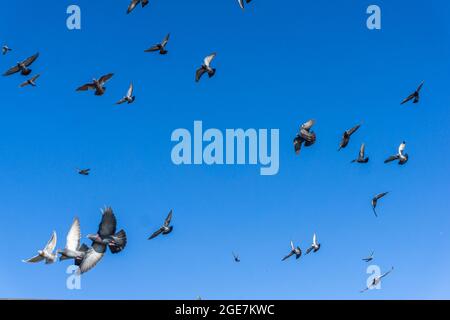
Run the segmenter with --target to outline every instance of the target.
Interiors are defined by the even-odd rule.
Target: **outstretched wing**
[[[20,70],[19,66],[15,66],[11,68],[4,73],[3,76],[8,76],[16,73],[20,71]]]
[[[410,95],[401,102],[402,105],[410,101],[415,98],[415,93],[414,93]]]
[[[69,231],[66,238],[66,249],[68,249],[72,251],[77,251],[80,245],[81,232],[80,227],[80,223],[78,218],[75,218]]]
[[[56,246],[57,240],[57,236],[55,231],[54,230],[50,239],[44,249],[44,251],[50,254],[53,252]]]
[[[169,227],[170,223],[172,218],[173,210],[171,210],[168,215],[166,219],[165,220],[164,225],[165,227]]]
[[[356,132],[360,127],[362,125],[358,125],[352,128],[347,131],[348,136],[350,136]]]
[[[403,155],[403,153],[406,147],[406,143],[404,142],[400,144],[398,151],[399,155]]]
[[[301,126],[302,129],[309,131],[315,123],[315,120],[312,119],[308,121]]]
[[[102,238],[110,236],[115,234],[116,230],[117,221],[111,207],[107,207],[107,208],[103,210],[102,219],[100,224],[99,227],[98,233]]]
[[[153,46],[148,49],[144,50],[144,52],[155,52],[160,50],[160,45],[155,45]]]
[[[127,14],[131,13],[135,8],[137,5],[138,3],[139,5],[140,0],[132,0],[127,10]]]
[[[162,47],[165,47],[169,41],[170,37],[170,33],[166,35],[166,36],[163,40],[161,44]]]
[[[399,159],[399,156],[397,155],[393,156],[392,156],[385,160],[384,163],[389,163],[391,162]]]
[[[76,89],[76,91],[86,91],[90,89],[95,90],[95,86],[93,84],[89,83],[87,84],[86,84]]]
[[[212,61],[216,56],[216,53],[212,53],[211,55],[207,56],[204,60],[204,65],[209,67]]]
[[[28,58],[22,62],[26,67],[30,66],[39,56],[39,53],[36,53],[36,54]]]
[[[379,194],[374,198],[377,200],[379,200],[384,197],[388,194],[388,192],[384,192],[384,193]]]
[[[106,250],[106,246],[94,244],[94,246],[88,250],[84,257],[83,258],[79,266],[79,272],[82,274],[90,270],[96,266],[99,261],[103,258],[105,250]],[[96,249],[94,248],[97,247]]]
[[[365,152],[365,144],[363,143],[360,148],[360,151],[359,156],[361,159],[364,158]]]
[[[22,260],[23,262],[28,263],[36,263],[41,261],[44,260],[44,257],[40,256],[41,255],[37,255],[31,258],[26,260]]]
[[[201,78],[206,71],[206,69],[202,67],[200,68],[196,71],[196,82],[199,82]]]
[[[148,239],[149,240],[151,240],[155,238],[162,233],[162,231],[164,230],[160,229],[159,230],[153,233]]]
[[[100,78],[99,81],[101,84],[105,84],[109,79],[111,79],[114,74],[112,73],[105,75]]]
[[[282,259],[282,261],[284,261],[291,257],[294,253],[295,252],[290,252],[289,254]]]
[[[127,97],[130,97],[131,98],[133,94],[134,87],[132,83],[131,82],[129,88],[127,92]]]
[[[420,92],[424,84],[424,81],[422,81],[420,85],[418,87],[416,91],[418,94]]]

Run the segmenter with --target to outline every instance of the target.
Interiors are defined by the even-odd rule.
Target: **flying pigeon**
[[[344,132],[341,142],[340,141],[339,151],[347,146],[349,142],[352,135],[359,129],[361,125],[358,125]]]
[[[121,230],[116,234],[116,227],[117,223],[116,218],[111,208],[109,207],[102,211],[102,219],[97,234],[91,234],[86,237],[92,240],[92,247],[88,249],[83,258],[75,263],[79,268],[79,273],[82,274],[92,269],[103,258],[108,246],[112,254],[116,254],[122,251],[125,247],[127,243],[127,237],[125,231]]]
[[[6,45],[5,44],[2,48],[2,54],[5,55],[10,51],[11,51],[13,50]]]
[[[88,83],[78,88],[76,91],[80,91],[95,90],[95,94],[96,96],[100,96],[104,94],[106,90],[106,87],[104,87],[105,83],[109,80],[111,79],[114,74],[110,73],[101,77],[99,80],[93,79],[93,83]]]
[[[359,291],[362,293],[366,292],[367,291],[372,289],[380,284],[382,278],[386,277],[389,274],[394,270],[393,266],[389,271],[385,273],[380,276],[375,277],[372,281],[372,283],[368,287],[363,290]]]
[[[243,11],[245,7],[244,0],[238,0],[238,2],[242,10],[243,8]],[[245,0],[245,3],[248,4],[253,0]]]
[[[140,2],[141,4],[143,9],[149,2],[149,0],[132,0],[127,10],[127,14],[131,13]]]
[[[379,200],[387,195],[390,192],[385,192],[380,194],[379,194],[375,196],[372,200],[372,205],[373,211],[376,217],[378,217],[376,210],[377,205]]]
[[[234,261],[237,263],[241,262],[239,255],[236,255],[233,251],[232,255],[233,254]]]
[[[352,163],[368,163],[369,161],[369,157],[365,157],[365,144],[363,143],[360,148],[360,151],[357,159],[353,160],[352,159]]]
[[[87,176],[90,174],[91,169],[76,169],[78,170],[78,174],[82,175]]]
[[[169,41],[170,35],[171,34],[167,34],[163,41],[160,43],[155,45],[144,51],[145,52],[155,52],[159,51],[160,54],[163,55],[167,54],[168,52],[165,48]]]
[[[291,257],[291,256],[295,255],[297,260],[298,259],[301,257],[302,253],[302,251],[300,247],[295,247],[292,241],[291,242],[291,252],[281,260],[284,261]]]
[[[50,239],[47,244],[43,250],[39,250],[37,255],[27,260],[23,260],[23,262],[28,263],[36,263],[45,260],[46,265],[47,264],[51,264],[55,262],[57,258],[57,254],[54,253],[57,241],[57,236],[55,231],[53,231],[53,233]]]
[[[35,87],[36,87],[36,83],[35,82],[40,76],[40,74],[34,76],[30,79],[29,79],[21,84],[20,85],[21,89],[22,88],[29,85]]]
[[[307,249],[306,254],[309,254],[312,250],[315,254],[320,248],[321,246],[322,245],[317,242],[317,237],[315,233],[314,232],[313,238],[313,242],[310,248]]]
[[[420,101],[420,92],[424,84],[424,80],[418,87],[415,92],[410,95],[405,99],[401,102],[401,105],[405,104],[410,101],[413,100],[413,103],[416,104]]]
[[[314,131],[311,131],[311,129],[315,123],[315,120],[310,120],[300,126],[300,131],[297,135],[294,140],[294,149],[297,155],[298,153],[299,155],[303,142],[306,148],[313,145],[316,141],[316,135]]]
[[[129,104],[133,103],[135,100],[135,96],[133,96],[133,92],[134,88],[132,83],[131,83],[127,92],[126,96],[125,96],[115,104],[119,105],[122,104],[126,102]]]
[[[212,54],[206,57],[203,64],[196,72],[196,82],[199,82],[204,73],[208,73],[209,78],[213,77],[215,75],[216,71],[216,69],[215,69],[210,66],[212,61],[216,56],[216,53],[212,53]]]
[[[153,239],[160,235],[161,233],[164,235],[166,235],[172,232],[173,228],[173,226],[170,226],[173,211],[171,210],[165,220],[164,225],[160,227],[160,229],[153,233],[148,239],[149,240]]]
[[[406,149],[406,143],[404,140],[400,145],[398,149],[398,153],[397,154],[390,157],[383,162],[386,163],[390,163],[390,162],[398,160],[399,161],[398,163],[399,165],[403,165],[407,163],[409,158],[408,154],[404,153],[405,147]]]
[[[25,76],[29,75],[32,71],[32,70],[28,68],[39,57],[39,53],[36,53],[36,54],[28,58],[23,61],[16,64],[16,66],[12,67],[2,75],[4,76],[8,76],[16,73],[21,72],[21,74]]]
[[[364,261],[367,262],[367,263],[372,261],[374,258],[374,251],[372,251],[371,255],[369,257],[361,259]]]
[[[66,240],[66,247],[62,250],[58,250],[57,253],[60,254],[60,261],[70,259],[74,259],[76,263],[80,263],[88,250],[88,246],[84,244],[80,246],[81,233],[80,228],[80,223],[78,218],[75,218],[67,235]]]

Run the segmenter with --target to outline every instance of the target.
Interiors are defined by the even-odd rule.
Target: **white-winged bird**
[[[238,0],[239,6],[242,7],[240,8],[244,10],[245,6],[245,4],[249,4],[252,0]]]
[[[174,227],[170,225],[172,217],[173,211],[171,210],[165,220],[164,224],[155,232],[147,239],[149,240],[153,239],[160,235],[160,234],[167,235],[172,232],[173,228]]]
[[[294,139],[293,144],[294,142],[294,149],[296,154],[299,154],[301,149],[303,143],[306,147],[312,146],[316,141],[316,135],[314,131],[311,131],[311,129],[315,123],[315,120],[310,120],[301,125],[299,132]]]
[[[82,260],[76,262],[75,264],[79,266],[79,273],[82,274],[88,271],[97,265],[97,263],[103,258],[108,246],[112,254],[116,254],[122,251],[125,247],[127,243],[127,237],[125,231],[121,230],[116,233],[117,221],[115,215],[110,207],[102,210],[102,219],[98,229],[97,234],[90,234],[86,237],[92,240],[92,246],[86,253]]]
[[[352,135],[359,129],[361,125],[357,125],[357,126],[345,131],[342,138],[339,146],[339,150],[340,150],[346,147],[348,144]]]
[[[143,9],[149,2],[149,0],[132,0],[128,7],[127,12],[127,14],[131,13],[136,7],[140,2],[141,4]]]
[[[40,77],[40,74],[38,74],[34,76],[30,79],[29,79],[26,81],[20,84],[21,89],[22,88],[29,85],[33,87],[36,87],[36,82],[35,84],[36,80]]]
[[[160,43],[153,46],[148,49],[147,49],[143,52],[158,52],[158,50],[160,54],[163,55],[167,54],[168,52],[165,48],[169,41],[170,35],[171,34],[167,34],[163,41]]]
[[[401,105],[405,104],[410,101],[413,100],[414,105],[415,104],[419,103],[420,99],[420,92],[424,84],[424,80],[418,87],[415,92],[410,95],[401,102]]]
[[[407,163],[408,162],[409,156],[408,154],[404,152],[406,147],[406,143],[404,140],[400,145],[398,149],[398,153],[397,154],[390,157],[383,162],[386,163],[390,163],[390,162],[398,160],[398,164],[401,165],[403,165]]]
[[[68,233],[66,237],[66,247],[62,250],[58,250],[57,253],[60,254],[60,261],[70,259],[74,259],[76,263],[81,262],[83,258],[88,250],[88,246],[84,244],[80,246],[81,234],[79,218],[75,218]]]
[[[28,68],[30,66],[34,63],[39,56],[39,53],[36,53],[36,54],[28,58],[23,61],[19,62],[4,73],[3,76],[8,76],[16,73],[21,72],[22,75],[26,76],[30,74],[31,74],[32,70]]]
[[[360,148],[360,151],[357,159],[353,160],[352,159],[352,163],[368,163],[369,161],[369,157],[365,157],[365,144],[363,143]]]
[[[95,90],[95,94],[96,96],[100,96],[104,94],[106,90],[106,87],[104,86],[107,81],[111,79],[114,74],[110,73],[101,77],[100,78],[99,80],[95,79],[90,83],[88,83],[76,89],[78,90],[75,91],[80,91]]]
[[[118,105],[125,103],[126,102],[129,104],[133,103],[135,100],[135,96],[133,94],[134,88],[132,83],[131,83],[127,92],[126,96],[125,96],[120,100],[115,104],[119,104]]]
[[[389,271],[379,276],[374,277],[371,283],[368,287],[363,290],[359,291],[362,293],[372,289],[380,284],[381,280],[389,274],[394,270],[394,267],[392,267]]]
[[[376,210],[377,205],[379,200],[387,195],[390,192],[383,192],[385,193],[381,193],[377,195],[373,198],[371,204],[372,202],[372,205],[373,211],[376,217],[378,217]]]
[[[291,248],[291,252],[281,260],[284,261],[291,257],[291,256],[295,255],[296,259],[299,259],[301,257],[302,253],[302,251],[300,247],[295,247],[293,241],[290,242]]]
[[[28,263],[36,263],[45,260],[45,263],[48,264],[54,263],[57,259],[57,255],[54,251],[56,246],[57,240],[57,236],[55,231],[54,230],[50,239],[43,250],[39,250],[37,255],[27,260],[23,260],[23,262]]]
[[[212,60],[216,57],[216,53],[213,53],[205,58],[204,57],[204,62],[202,66],[196,71],[196,82],[199,82],[204,73],[208,73],[209,78],[213,77],[215,75],[216,71],[216,69],[212,68],[211,65]]]
[[[6,45],[5,45],[3,46],[2,47],[2,55],[6,55],[9,51],[11,51],[13,50]]]
[[[306,254],[309,254],[312,250],[315,253],[320,250],[321,244],[317,242],[317,237],[315,233],[314,233],[313,237],[313,241],[311,247],[307,249]]]

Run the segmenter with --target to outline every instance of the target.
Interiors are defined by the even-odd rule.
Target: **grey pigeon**
[[[165,220],[164,224],[155,232],[147,239],[149,240],[153,239],[160,235],[160,234],[167,235],[172,232],[173,228],[174,227],[170,225],[172,217],[173,211],[171,210]]]
[[[359,129],[361,125],[357,125],[357,126],[345,131],[342,138],[339,146],[339,150],[340,150],[346,147],[348,144],[352,135]]]
[[[2,55],[6,55],[9,51],[11,51],[13,50],[6,45],[5,45],[3,46],[2,47]]]
[[[420,92],[424,84],[424,80],[418,87],[415,92],[410,95],[401,102],[401,105],[405,104],[410,101],[413,100],[414,105],[415,104],[419,103],[420,99]]]
[[[390,192],[386,192],[379,194],[375,196],[372,200],[372,205],[373,211],[376,217],[378,217],[378,215],[376,211],[376,208],[379,200],[387,195]]]
[[[153,46],[148,49],[147,49],[143,52],[155,52],[159,51],[160,54],[163,55],[167,54],[168,52],[165,48],[169,41],[170,35],[171,34],[167,34],[163,41],[160,43]]]
[[[390,162],[398,160],[398,164],[401,165],[403,165],[407,163],[409,159],[409,155],[404,152],[406,147],[406,143],[404,140],[400,145],[398,149],[398,153],[397,154],[390,157],[383,162],[386,163],[390,163]]]
[[[125,103],[125,102],[129,104],[133,103],[135,100],[135,96],[133,94],[134,88],[132,83],[131,83],[127,92],[126,96],[125,96],[115,104],[119,104],[118,105]]]
[[[95,79],[93,79],[92,83],[88,83],[76,89],[78,90],[75,91],[80,91],[95,90],[95,94],[96,96],[100,96],[104,94],[106,90],[106,87],[104,86],[107,81],[111,79],[114,74],[110,73],[101,77],[100,78],[99,80]]]
[[[22,88],[29,85],[33,87],[36,87],[36,82],[35,84],[36,80],[41,76],[39,74],[34,76],[30,79],[29,79],[21,84],[20,85],[21,89]]]
[[[84,176],[88,176],[90,173],[91,169],[87,168],[89,169],[77,169],[78,173],[79,174]]]
[[[16,73],[21,72],[22,75],[26,76],[30,74],[31,74],[32,70],[28,68],[30,66],[34,63],[39,56],[39,53],[36,53],[36,54],[28,58],[23,61],[19,62],[4,73],[3,76],[7,76],[12,75]]]
[[[295,255],[297,260],[298,259],[301,257],[302,253],[302,251],[300,247],[295,247],[293,242],[292,241],[290,242],[291,248],[291,252],[281,260],[284,261],[291,257],[291,256]]]
[[[76,263],[81,262],[89,248],[84,244],[80,246],[81,233],[80,226],[79,218],[75,218],[67,235],[66,240],[66,247],[62,250],[58,250],[57,253],[60,254],[60,261],[70,259],[74,259]]]
[[[199,82],[203,74],[207,73],[209,77],[210,78],[214,76],[216,72],[216,69],[212,68],[211,65],[212,60],[216,57],[216,53],[212,53],[212,54],[206,57],[203,64],[196,72],[196,82]]]
[[[363,143],[360,148],[360,151],[357,159],[353,160],[352,159],[352,163],[368,163],[369,161],[369,157],[365,157],[365,144]]]
[[[55,231],[54,230],[50,239],[43,250],[39,250],[37,255],[29,259],[25,260],[23,260],[23,262],[28,263],[37,263],[45,260],[45,264],[50,264],[54,263],[57,259],[57,254],[54,253],[57,241],[57,236]]]
[[[233,251],[232,255],[233,254],[234,261],[237,263],[241,262],[239,255],[236,255]]]
[[[320,250],[321,244],[317,242],[317,237],[315,233],[314,233],[313,237],[313,241],[311,247],[307,249],[306,254],[309,254],[312,250],[315,253]]]
[[[245,9],[245,4],[247,4],[248,4],[253,0],[238,0],[239,6],[242,7],[240,8],[244,10]],[[245,3],[244,5],[244,1]]]
[[[394,267],[392,267],[389,271],[385,273],[380,276],[378,276],[373,279],[371,284],[366,288],[365,289],[360,291],[362,293],[363,293],[374,288],[375,287],[381,282],[382,278],[386,277],[389,274],[394,270]]]
[[[92,240],[92,247],[87,251],[82,260],[76,262],[75,264],[79,266],[79,273],[82,274],[90,270],[97,265],[97,263],[103,258],[108,246],[112,254],[116,254],[122,251],[125,247],[127,243],[127,237],[125,231],[121,230],[116,233],[117,220],[111,208],[109,207],[102,211],[102,219],[98,229],[97,234],[90,234],[86,237]]]
[[[132,0],[127,10],[127,14],[131,13],[136,7],[140,2],[141,4],[143,9],[149,2],[149,0]]]
[[[315,124],[315,120],[310,120],[301,125],[299,132],[296,137],[295,137],[293,142],[294,144],[294,149],[296,154],[299,154],[302,146],[304,144],[305,148],[313,145],[316,141],[316,135],[314,131],[311,131],[311,129],[314,125]]]
[[[368,263],[369,262],[371,262],[374,258],[374,251],[372,251],[371,255],[368,257],[361,259],[364,261]]]

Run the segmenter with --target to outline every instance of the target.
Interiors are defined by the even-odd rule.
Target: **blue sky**
[[[450,298],[449,208],[449,127],[450,33],[448,1],[294,1],[255,1],[242,13],[235,0],[153,1],[144,10],[137,8],[131,15],[124,15],[129,1],[29,1],[0,3],[0,42],[8,44],[14,51],[0,58],[2,71],[39,50],[41,57],[31,68],[42,75],[36,88],[17,88],[23,76],[1,77],[0,155],[0,224],[4,241],[0,266],[0,297],[80,299],[217,299],[435,299]],[[262,177],[255,166],[174,166],[171,161],[171,132],[178,128],[192,129],[194,120],[202,120],[205,128],[280,128],[280,173],[274,177]],[[99,208],[111,205],[128,236],[128,247],[118,256],[107,255],[97,267],[82,277],[82,291],[66,290],[66,262],[52,265],[25,265],[21,260],[35,254],[56,229],[61,247],[74,216],[80,217],[83,235],[96,231],[101,216]],[[360,294],[366,283],[366,264],[360,260],[374,249],[376,257],[374,263],[385,269],[395,266],[395,270],[383,283],[383,289]],[[311,118],[316,119],[317,144],[295,157],[291,143],[300,124]],[[305,250],[316,231],[323,248],[317,254],[282,263],[281,258],[288,253],[291,238]],[[103,97],[74,91],[79,85],[108,72],[116,73]],[[194,73],[204,56],[216,50],[216,77],[194,83]],[[76,2],[82,9],[82,31],[69,31],[65,25],[67,6]],[[146,240],[173,207],[175,231],[168,237]],[[382,31],[368,31],[365,10],[371,3],[382,6]],[[393,153],[404,139],[411,159],[406,166],[384,165],[383,160]],[[168,56],[146,54],[142,51],[171,32]],[[360,122],[364,124],[344,151],[336,152],[342,132]],[[420,105],[398,105],[422,80],[426,80]],[[135,85],[136,103],[118,107],[113,104],[124,95],[131,80]],[[369,202],[373,195],[387,190],[392,193],[380,204],[378,220],[374,218]],[[363,141],[371,162],[367,166],[350,165]],[[84,178],[73,171],[78,167],[91,167],[92,175]],[[233,263],[231,251],[241,254],[242,264]]]

